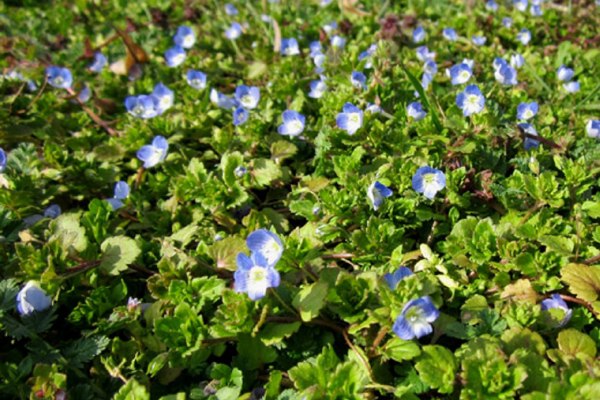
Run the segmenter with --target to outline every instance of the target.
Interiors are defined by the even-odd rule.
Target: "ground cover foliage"
[[[0,393],[3,398],[84,399],[373,399],[377,398],[546,399],[597,399],[600,393],[600,363],[598,359],[600,295],[600,35],[600,8],[592,1],[293,1],[125,1],[77,0],[73,2],[9,1],[0,6],[1,45],[0,172]]]

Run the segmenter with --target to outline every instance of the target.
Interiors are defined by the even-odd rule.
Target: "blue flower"
[[[164,137],[160,136],[156,136],[150,145],[145,145],[140,148],[137,153],[137,158],[143,162],[143,168],[150,168],[163,161],[166,157],[169,145],[167,141]]]
[[[246,243],[252,253],[259,254],[266,260],[266,266],[274,267],[281,257],[284,249],[282,242],[278,236],[270,231],[265,229],[258,229],[247,236]]]
[[[500,67],[495,69],[495,77],[498,82],[505,85],[517,85],[517,71],[510,65],[503,60],[504,62]]]
[[[356,88],[361,89],[365,89],[366,87],[366,76],[361,72],[357,71],[353,71],[351,74],[350,80],[352,85]]]
[[[452,41],[456,41],[458,38],[458,36],[456,32],[453,28],[444,28],[442,32],[443,37],[447,40]]]
[[[427,46],[421,46],[416,49],[416,54],[418,59],[424,62],[431,61],[429,60],[434,60],[436,56],[436,53],[429,50]]]
[[[337,29],[338,25],[336,21],[332,21],[328,23],[327,23],[322,27],[325,32],[329,35],[336,29]]]
[[[62,211],[59,205],[55,204],[52,204],[45,209],[43,215],[45,218],[49,218],[54,219],[61,215]]]
[[[517,40],[519,40],[523,45],[527,45],[530,42],[531,38],[531,33],[528,29],[524,28],[517,34]]]
[[[345,103],[342,109],[342,112],[337,115],[336,121],[338,127],[348,132],[348,134],[352,135],[362,126],[363,120],[363,112],[357,107],[350,103]]]
[[[309,45],[309,53],[310,57],[314,57],[323,53],[322,48],[321,42],[317,40],[312,42]]]
[[[472,42],[477,46],[482,46],[486,43],[487,39],[485,36],[472,35]]]
[[[427,72],[424,72],[422,76],[421,83],[423,90],[427,90],[429,86],[433,80],[433,74],[430,73],[426,71]],[[419,98],[419,94],[416,90],[415,92],[415,96]]]
[[[513,0],[513,5],[517,10],[522,12],[526,11],[528,4],[528,0]]]
[[[486,3],[486,8],[491,11],[493,12],[497,11],[498,7],[497,3],[493,0],[488,0]]]
[[[450,77],[452,85],[458,85],[463,84],[469,81],[473,73],[471,67],[465,63],[460,63],[462,64],[457,64],[446,70],[447,76]]]
[[[508,17],[504,17],[501,22],[502,25],[507,28],[511,28],[512,26],[513,21],[512,18]]]
[[[517,53],[518,54],[511,55],[510,61],[510,65],[516,69],[517,69],[521,68],[524,64],[525,61],[523,56],[522,55]]]
[[[297,40],[294,38],[290,38],[286,39],[282,39],[281,44],[281,54],[289,56],[296,55],[300,54],[300,52]]]
[[[572,311],[561,297],[559,294],[553,294],[550,298],[546,299],[541,302],[541,311],[548,311],[552,309],[558,309],[564,311],[564,317],[560,322],[558,326],[561,327],[568,323],[572,315]]]
[[[574,93],[579,92],[580,88],[580,86],[579,82],[575,81],[571,81],[564,84],[563,85],[564,90],[569,93]]]
[[[193,89],[201,90],[206,88],[206,74],[200,71],[196,70],[188,70],[186,77],[187,82]]]
[[[472,71],[473,69],[475,64],[474,60],[465,58],[465,59],[462,60],[462,64],[463,63],[469,66],[469,69],[470,67]]]
[[[94,55],[94,59],[92,63],[90,64],[88,68],[93,72],[100,73],[102,70],[108,62],[106,57],[100,52],[95,52]]]
[[[230,109],[236,107],[236,100],[230,97],[219,92],[213,88],[210,93],[210,98],[211,102],[215,104],[219,107],[225,109]]]
[[[533,118],[538,112],[539,108],[538,103],[536,102],[532,102],[528,103],[520,103],[517,108],[517,119],[526,120]]]
[[[402,266],[392,273],[387,273],[384,275],[384,279],[389,287],[390,289],[394,290],[397,286],[400,281],[409,276],[413,275],[413,272],[407,267]]]
[[[51,306],[51,298],[47,296],[44,290],[39,286],[37,282],[30,281],[17,293],[16,300],[17,310],[21,316],[28,316],[36,312],[43,311]]]
[[[3,172],[6,167],[7,158],[6,151],[5,153],[4,149],[0,148],[0,173]]]
[[[179,26],[175,35],[173,39],[176,46],[180,47],[184,49],[190,49],[194,45],[196,41],[196,37],[195,33],[191,27],[185,26]]]
[[[295,111],[291,110],[285,110],[282,115],[283,123],[278,128],[278,133],[282,135],[296,136],[303,132],[305,125],[305,116]]]
[[[63,68],[56,66],[51,66],[46,69],[46,74],[48,82],[50,85],[56,88],[67,89],[71,87],[73,80],[71,72],[68,68]]]
[[[432,75],[432,76],[436,74],[437,74],[438,68],[437,63],[433,60],[428,60],[424,63],[423,67],[424,71]]]
[[[234,40],[238,39],[241,36],[242,32],[242,27],[239,23],[235,22],[233,22],[230,27],[225,30],[225,36],[227,39]]]
[[[239,166],[237,166],[234,170],[234,174],[239,178],[243,177],[247,172],[247,168],[241,165]]]
[[[265,296],[268,288],[280,286],[280,275],[273,267],[269,265],[261,253],[254,253],[249,257],[240,252],[237,257],[237,269],[234,274],[234,290],[239,293],[247,293],[249,298],[255,301],[260,299]]]
[[[78,94],[77,96],[78,100],[82,102],[83,103],[87,102],[91,97],[91,91],[88,85],[86,84],[85,83],[83,87],[81,90]]]
[[[518,124],[519,129],[520,128],[526,133],[531,135],[538,136],[538,134],[534,126],[528,123],[522,123]],[[539,141],[529,137],[525,136],[524,143],[524,149],[527,150],[538,147],[539,145]]]
[[[588,136],[588,137],[600,139],[600,120],[589,120],[586,125],[586,132]]]
[[[152,95],[157,98],[158,102],[157,110],[159,114],[161,114],[172,106],[174,101],[174,93],[167,87],[163,83],[158,83],[154,88]]]
[[[230,3],[226,3],[225,6],[225,10],[226,14],[230,16],[234,16],[238,14],[238,10],[237,9],[234,5]]]
[[[184,48],[179,46],[174,46],[166,51],[164,54],[164,57],[168,66],[171,67],[176,67],[180,65],[184,62],[186,58],[186,54]]]
[[[346,39],[338,35],[334,35],[330,40],[330,43],[333,48],[340,49],[344,48],[344,47],[346,43]]]
[[[368,69],[372,68],[372,61],[371,59],[377,48],[377,44],[372,44],[368,49],[359,54],[358,59],[358,61],[368,60],[365,62],[364,69]]]
[[[393,194],[392,190],[378,181],[376,181],[370,185],[367,190],[367,196],[371,203],[376,212],[385,199],[389,197]]]
[[[425,296],[420,298],[409,301],[404,307],[401,313],[397,318],[392,329],[397,336],[404,340],[417,339],[432,333],[433,329],[431,325],[439,316],[440,312],[433,304],[429,296]]]
[[[561,81],[567,82],[571,80],[573,78],[574,74],[574,70],[565,66],[566,65],[563,65],[558,68],[557,73],[557,78]]]
[[[418,121],[424,118],[427,114],[427,113],[423,108],[422,104],[419,102],[413,102],[407,105],[407,115],[412,118],[416,121]]]
[[[381,107],[377,104],[372,103],[368,103],[366,108],[365,111],[369,113],[374,114],[381,113],[382,111]]]
[[[413,42],[416,43],[420,43],[424,41],[426,37],[426,33],[425,29],[421,26],[418,26],[413,32]]]
[[[433,199],[437,192],[445,188],[446,184],[446,178],[444,173],[437,169],[427,166],[419,167],[412,178],[412,186],[415,191],[422,194],[429,199]]]
[[[532,5],[530,9],[530,14],[533,16],[542,16],[543,13],[540,5]]]
[[[324,72],[324,68],[323,66],[326,60],[326,56],[323,54],[317,54],[313,59],[313,61],[316,67],[315,69],[315,73],[320,74]]]
[[[327,86],[324,80],[320,79],[318,80],[314,80],[310,82],[310,91],[308,94],[309,97],[314,98],[321,98],[327,89]]]
[[[152,118],[158,115],[159,100],[155,96],[149,95],[140,95],[138,96],[128,96],[125,100],[125,106],[128,112],[132,115],[139,118],[145,119]]]
[[[256,108],[260,99],[260,91],[258,87],[249,86],[241,85],[236,88],[235,93],[235,98],[239,104],[243,107],[247,109],[252,109]]]
[[[477,85],[470,85],[465,88],[465,90],[457,95],[456,99],[456,103],[462,110],[464,116],[468,116],[479,113],[484,110],[485,103],[485,99],[483,95],[479,89]]]
[[[249,111],[242,107],[237,107],[233,112],[233,122],[234,126],[239,126],[244,124],[249,118]]]
[[[111,205],[113,210],[117,210],[124,205],[122,201],[128,197],[130,192],[130,188],[128,184],[124,181],[120,181],[115,184],[113,197],[106,200]]]

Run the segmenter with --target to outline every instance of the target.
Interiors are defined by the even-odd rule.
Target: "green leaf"
[[[271,154],[271,159],[277,163],[279,163],[284,160],[293,156],[297,153],[297,146],[293,143],[289,141],[284,140],[280,140],[273,143],[270,148]]]
[[[85,338],[81,338],[71,343],[63,352],[64,357],[69,361],[69,366],[76,368],[81,368],[83,364],[88,362],[101,353],[107,347],[110,342],[108,337],[101,335],[97,335]]]
[[[273,181],[281,177],[282,172],[280,168],[274,161],[267,159],[256,159],[253,164],[253,168],[252,173],[258,186],[261,187],[267,186]]]
[[[307,322],[318,316],[319,313],[325,303],[325,299],[327,295],[328,288],[328,284],[320,281],[304,287],[297,293],[293,300],[293,305],[299,309],[302,320]]]
[[[232,236],[223,239],[213,244],[209,251],[210,256],[215,260],[216,268],[234,271],[237,269],[237,255],[240,253],[246,253],[248,250],[244,239],[236,236]]]
[[[389,358],[395,361],[400,362],[413,359],[421,354],[421,350],[418,345],[414,341],[410,341],[404,340],[394,336],[393,338],[388,341],[383,349],[382,353]]]
[[[136,258],[140,255],[141,251],[135,240],[125,236],[118,236],[106,239],[101,245],[102,255],[100,269],[111,275],[117,275],[121,272],[127,269],[128,265],[134,262]]]
[[[16,280],[11,278],[12,279],[8,279],[0,281],[0,311],[6,311],[14,308],[15,306],[16,296],[19,291]]]
[[[423,346],[423,353],[415,365],[421,379],[432,388],[436,389],[441,393],[450,393],[453,391],[457,364],[453,354],[447,349],[441,346],[435,345]]]
[[[88,211],[84,212],[81,219],[82,224],[91,232],[96,242],[101,243],[105,238],[107,234],[108,222],[113,212],[112,208],[107,201],[98,199],[93,199],[88,206]]]
[[[67,213],[61,215],[51,222],[52,235],[48,241],[56,240],[60,243],[62,248],[66,251],[71,251],[82,252],[86,249],[88,242],[84,228],[80,225],[79,218],[79,214],[73,213]]]
[[[504,347],[507,353],[511,354],[517,350],[522,349],[527,349],[535,352],[540,355],[544,355],[546,350],[546,345],[541,335],[527,328],[514,327],[502,333],[501,339],[504,343]]]
[[[600,267],[590,266],[582,264],[569,264],[561,269],[561,276],[563,281],[569,286],[569,290],[577,296],[577,297],[589,302],[597,300],[600,293]]]
[[[227,186],[231,187],[237,185],[237,177],[235,174],[235,170],[238,166],[242,166],[244,164],[244,160],[242,154],[238,152],[233,152],[224,154],[221,159],[221,168],[223,172],[223,180]]]
[[[134,379],[130,379],[115,395],[112,400],[150,400],[150,396],[145,386],[144,386],[139,383]]]
[[[290,336],[294,333],[300,328],[301,324],[300,322],[295,322],[291,323],[282,324],[270,323],[266,324],[261,330],[258,336],[263,342],[263,343],[268,346],[282,342],[286,338]]]
[[[147,374],[152,377],[154,377],[166,364],[168,360],[169,354],[168,352],[163,352],[154,357],[149,363],[147,369]]]
[[[596,219],[600,218],[600,201],[595,202],[589,201],[585,201],[582,205],[582,210],[586,212],[589,217],[592,218]]]
[[[574,247],[574,243],[571,239],[563,237],[557,236],[546,235],[539,238],[539,241],[549,249],[565,255],[569,255],[573,254]]]
[[[596,356],[597,350],[595,342],[589,336],[574,329],[569,329],[559,332],[557,340],[559,349],[564,353],[572,356],[585,355],[593,358]]]
[[[272,348],[267,346],[258,338],[253,337],[248,334],[240,334],[237,346],[238,356],[234,359],[234,364],[245,371],[255,370],[262,366],[263,364],[273,362],[277,357],[276,351]]]

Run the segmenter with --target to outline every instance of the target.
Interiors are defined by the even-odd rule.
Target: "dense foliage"
[[[88,399],[367,399],[371,398],[552,399],[596,399],[600,397],[599,316],[600,310],[600,8],[595,1],[350,0],[328,1],[189,1],[143,0],[8,1],[0,6],[0,68],[0,337],[0,394],[1,398]]]

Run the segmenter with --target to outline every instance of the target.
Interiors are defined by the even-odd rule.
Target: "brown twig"
[[[590,303],[584,300],[580,299],[568,295],[564,295],[560,294],[561,298],[566,301],[579,304],[584,306],[585,307],[596,317],[598,317],[598,313],[593,307]]]
[[[82,108],[94,122],[104,129],[109,135],[114,136],[118,136],[118,132],[109,126],[107,122],[103,120],[93,111],[84,104],[79,98],[72,88],[66,88],[67,91],[73,98]]]
[[[338,253],[334,254],[326,254],[321,256],[322,259],[349,259],[354,257],[354,254],[350,253]]]
[[[582,260],[582,264],[589,265],[591,265],[600,262],[600,254],[590,258],[583,261]]]

